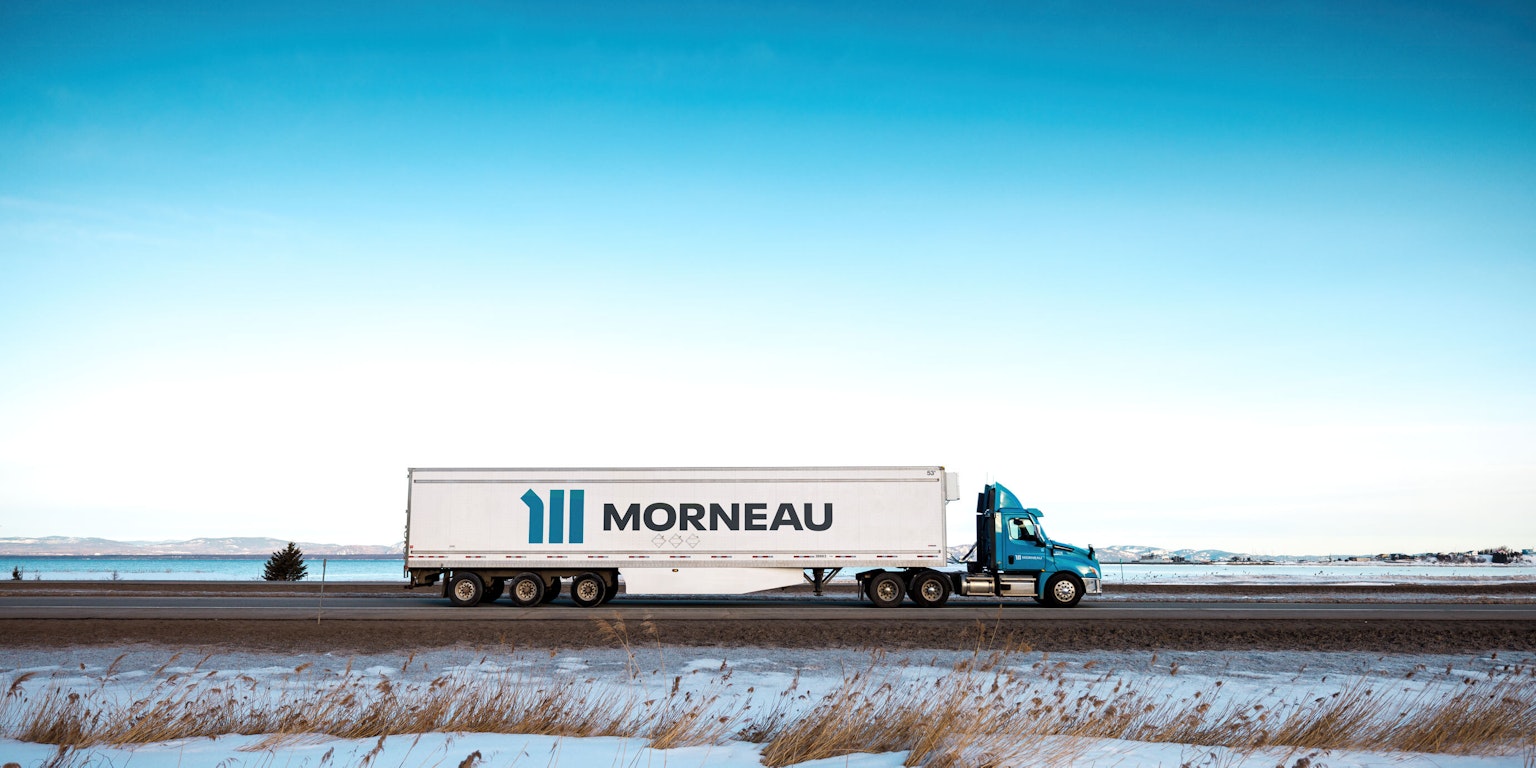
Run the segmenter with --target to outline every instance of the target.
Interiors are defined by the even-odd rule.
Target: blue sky
[[[232,10],[193,3],[13,3],[0,5],[0,536],[64,534],[153,539],[230,534],[380,543],[399,540],[405,466],[946,464],[973,489],[992,476],[1048,512],[1054,534],[1085,544],[1140,543],[1302,553],[1536,545],[1536,15],[1524,3],[1288,3],[1249,9],[1214,3],[881,3],[271,4]],[[964,533],[965,502],[950,511]]]

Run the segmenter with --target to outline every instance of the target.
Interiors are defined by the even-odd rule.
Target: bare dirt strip
[[[869,620],[811,622],[740,619],[665,620],[655,622],[654,636],[632,619],[628,631],[637,643],[721,647],[962,649],[1024,647],[1040,650],[1312,650],[1411,653],[1501,650],[1536,651],[1536,622],[1485,620],[1250,619],[1175,618],[1108,619],[1103,617],[1003,618],[987,621],[908,619],[873,609]],[[599,620],[610,620],[601,609],[592,609],[590,621],[488,618],[450,621],[417,620],[171,619],[0,619],[0,648],[60,648],[74,646],[116,646],[136,643],[258,651],[380,652],[457,646],[531,648],[611,647],[614,641],[599,629]],[[10,595],[130,594],[307,595],[318,590],[315,584],[112,582],[21,582],[0,585],[0,602]],[[1372,594],[1432,594],[1449,603],[1536,594],[1536,584],[1375,585],[1368,587]],[[1161,585],[1151,589],[1126,586],[1120,592],[1140,591],[1148,598],[1177,602],[1180,594],[1221,594],[1233,599],[1258,594],[1280,596],[1287,589],[1316,595],[1318,585],[1206,586]],[[388,584],[327,585],[327,595],[422,596]],[[1350,588],[1329,584],[1327,591]],[[576,610],[566,606],[552,606],[552,610]]]
[[[1536,627],[1497,621],[1213,620],[1041,620],[956,624],[883,618],[869,623],[833,622],[816,624],[733,620],[655,622],[655,640],[672,645],[719,647],[855,648],[924,649],[1021,648],[1043,650],[1311,650],[1409,653],[1499,650],[1536,651]],[[338,652],[361,653],[448,647],[570,648],[613,647],[614,641],[599,632],[596,613],[591,624],[567,621],[394,622],[339,620],[321,622],[290,620],[0,620],[0,648],[54,648],[145,643],[183,647],[216,647],[228,650]],[[631,625],[634,641],[649,644],[653,637]]]

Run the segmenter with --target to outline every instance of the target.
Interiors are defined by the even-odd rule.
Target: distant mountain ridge
[[[1264,553],[1260,554],[1213,549],[1171,549],[1153,546],[1133,545],[1112,545],[1097,549],[1097,553],[1101,562],[1186,562],[1190,563],[1230,561],[1234,559],[1281,563],[1312,562],[1367,557],[1371,556],[1360,553],[1338,553],[1297,555]]]
[[[1172,560],[1176,557],[1188,562],[1211,562],[1229,560],[1233,557],[1253,557],[1249,554],[1215,549],[1169,549],[1151,546],[1131,545],[1111,545],[1098,550],[1098,556],[1102,562],[1135,562],[1143,560]],[[1302,559],[1314,559],[1316,556],[1265,556],[1265,558],[1281,562]]]
[[[1311,555],[1259,555],[1215,549],[1170,549],[1159,547],[1139,545],[1111,545],[1095,548],[1095,553],[1101,563],[1135,563],[1139,562],[1162,563],[1182,562],[1193,563],[1230,561],[1234,558],[1277,563],[1308,562],[1364,556],[1351,554]],[[971,543],[950,547],[950,555],[956,559],[964,559],[972,547]]]
[[[181,541],[121,541],[90,537],[49,536],[45,537],[0,537],[0,555],[23,556],[44,556],[49,555],[72,556],[119,555],[154,556],[199,555],[212,556],[268,555],[286,546],[287,540],[262,537],[199,538]],[[366,555],[385,556],[403,554],[403,542],[392,545],[362,545],[307,542],[294,542],[307,555],[317,556]]]

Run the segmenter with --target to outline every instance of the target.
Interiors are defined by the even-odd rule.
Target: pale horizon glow
[[[144,541],[245,535],[332,543],[391,544],[402,538],[406,467],[941,465],[960,473],[965,497],[949,506],[951,544],[968,538],[975,493],[992,478],[1044,511],[1051,536],[1078,544],[1211,548],[1267,554],[1340,554],[1536,547],[1536,47],[1536,19],[1524,4],[1297,4],[1281,10],[1186,4],[1065,9],[978,3],[949,7],[785,3],[400,6],[282,4],[234,10],[181,4],[19,3],[0,5],[0,537],[70,535]]]

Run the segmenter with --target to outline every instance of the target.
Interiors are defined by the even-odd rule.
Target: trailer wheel
[[[608,590],[607,585],[599,574],[591,572],[587,572],[577,576],[572,582],[570,592],[573,602],[580,607],[594,607],[601,604]]]
[[[886,608],[899,606],[905,595],[905,588],[901,579],[895,574],[886,572],[877,575],[869,580],[866,587],[867,595],[872,603],[877,607]]]
[[[464,607],[478,605],[484,593],[484,584],[478,575],[473,572],[455,573],[448,583],[448,597],[454,606]]]
[[[947,601],[951,593],[949,580],[942,575],[932,571],[921,571],[911,580],[910,595],[914,603],[922,607],[942,607]]]
[[[513,604],[520,607],[531,607],[543,603],[546,590],[544,580],[539,576],[533,573],[526,572],[517,575],[511,580],[508,591]]]
[[[1070,573],[1058,573],[1047,580],[1044,598],[1046,604],[1053,607],[1072,607],[1078,604],[1084,593],[1084,585],[1078,577]]]
[[[561,592],[561,582],[559,577],[551,577],[548,582],[540,601],[544,605],[552,602],[558,597]]]

